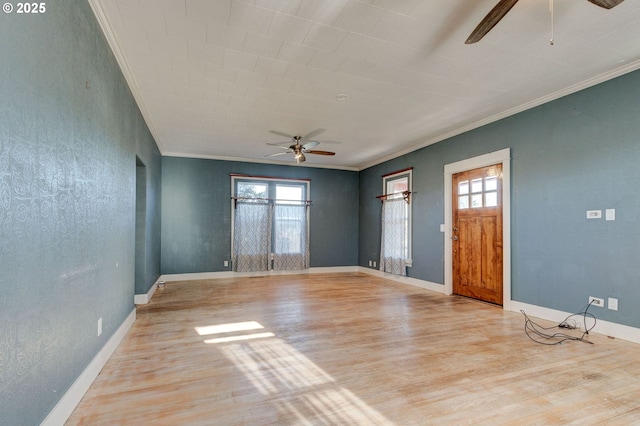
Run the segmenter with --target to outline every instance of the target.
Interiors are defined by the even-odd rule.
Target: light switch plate
[[[586,218],[589,219],[600,219],[602,216],[602,211],[600,210],[591,210],[586,212]]]

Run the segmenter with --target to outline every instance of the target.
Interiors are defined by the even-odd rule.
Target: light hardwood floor
[[[68,421],[68,425],[304,425],[553,424],[640,424],[640,345],[591,333],[592,344],[570,341],[557,346],[536,345],[524,334],[524,317],[519,313],[504,312],[501,308],[457,296],[446,296],[370,275],[355,273],[292,275],[168,283],[156,292],[149,304],[138,307],[136,322]]]

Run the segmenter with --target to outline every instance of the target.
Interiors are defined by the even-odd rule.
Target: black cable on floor
[[[537,343],[547,345],[558,345],[568,340],[573,341],[579,341],[591,344],[594,344],[584,338],[596,325],[596,317],[587,311],[593,302],[590,302],[583,311],[570,315],[556,326],[547,327],[543,327],[531,320],[522,309],[521,312],[525,318],[525,332],[530,339]],[[584,331],[580,337],[570,335],[562,332],[551,333],[548,331],[561,328],[566,329],[578,329],[578,326],[570,322],[571,318],[581,316],[583,321]],[[587,317],[594,319],[592,324],[589,328],[587,325]]]

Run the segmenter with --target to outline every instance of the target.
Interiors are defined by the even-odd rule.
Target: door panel
[[[501,164],[459,173],[453,176],[453,252],[453,292],[462,295],[501,305],[503,300],[502,275],[502,205]]]

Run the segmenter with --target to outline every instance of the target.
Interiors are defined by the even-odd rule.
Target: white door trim
[[[453,279],[452,262],[452,178],[453,174],[486,166],[501,163],[503,175],[502,187],[503,213],[503,310],[510,310],[511,300],[511,250],[510,217],[510,147],[502,150],[467,159],[453,163],[444,165],[444,213],[445,225],[444,258],[445,269],[444,274],[445,280],[444,293],[450,296],[453,292],[452,283]]]

